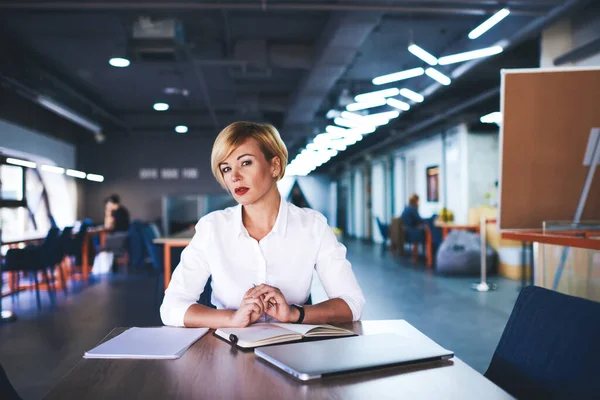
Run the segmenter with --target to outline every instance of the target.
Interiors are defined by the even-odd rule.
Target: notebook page
[[[218,333],[220,333],[222,337],[228,339],[229,335],[233,334],[237,336],[240,342],[244,342],[251,343],[285,335],[293,335],[296,333],[290,330],[274,325],[276,324],[262,323],[254,324],[245,328],[224,328],[218,329]]]

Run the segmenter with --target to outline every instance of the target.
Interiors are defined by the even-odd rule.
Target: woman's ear
[[[278,176],[279,176],[281,169],[281,161],[279,157],[276,156],[272,159],[271,163],[272,169],[272,174],[274,178]]]

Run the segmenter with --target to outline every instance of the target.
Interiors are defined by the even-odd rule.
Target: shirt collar
[[[285,198],[281,195],[280,201],[280,205],[276,221],[272,229],[272,233],[285,236],[287,226],[288,208],[288,204]],[[248,237],[248,233],[246,229],[243,224],[242,215],[242,204],[237,204],[234,215],[234,224],[236,236],[238,236],[243,233]]]

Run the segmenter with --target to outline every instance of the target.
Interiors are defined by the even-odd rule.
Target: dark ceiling
[[[371,84],[375,76],[426,65],[406,50],[411,41],[439,56],[490,46],[505,39],[506,51],[500,55],[469,64],[470,70],[458,64],[439,68],[455,78],[451,86],[438,88],[430,77],[423,76],[402,82],[402,86],[418,91],[432,90],[425,101],[334,159],[329,164],[350,159],[378,142],[393,136],[407,140],[438,124],[458,119],[472,124],[484,110],[495,111],[500,68],[535,67],[539,64],[538,34],[543,27],[590,1],[525,0],[513,1],[470,0],[456,1],[212,1],[58,1],[0,1],[0,80],[3,99],[17,94],[34,101],[39,95],[47,96],[99,124],[108,140],[119,135],[174,135],[174,126],[182,124],[189,126],[188,135],[214,135],[228,123],[241,119],[271,122],[280,129],[292,155],[328,123],[325,114],[331,108],[341,109],[339,102],[341,93],[353,95],[382,88]],[[468,40],[468,32],[505,5],[512,11],[508,18],[477,40]],[[165,39],[133,37],[141,29],[146,34],[161,21],[174,24],[176,36]],[[92,135],[61,129],[55,135],[76,142],[90,139]],[[132,64],[126,68],[113,68],[107,61],[116,56],[128,57]],[[155,102],[167,102],[171,108],[164,112],[153,111]],[[459,110],[438,121],[439,116],[453,109]],[[472,107],[458,107],[471,99]]]

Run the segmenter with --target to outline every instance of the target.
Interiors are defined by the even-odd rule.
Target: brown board
[[[581,69],[571,68],[547,70],[502,70],[502,87],[501,110],[503,117],[501,132],[501,161],[499,229],[540,229],[544,221],[573,221],[589,168],[583,164],[591,129],[600,127],[600,69]],[[600,168],[597,167],[581,220],[600,220]]]

